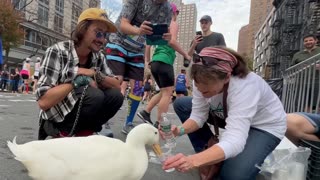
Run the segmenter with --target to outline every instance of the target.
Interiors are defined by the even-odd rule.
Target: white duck
[[[97,135],[85,137],[76,137],[52,139],[43,141],[33,141],[21,145],[17,145],[14,137],[13,142],[8,141],[8,147],[15,156],[15,159],[22,162],[29,172],[29,176],[36,180],[104,180],[108,179],[113,180],[138,180],[142,178],[146,171],[148,166],[148,156],[144,145],[151,145],[159,143],[159,135],[158,130],[151,125],[147,124],[141,124],[132,129],[128,135],[125,143],[120,140]]]

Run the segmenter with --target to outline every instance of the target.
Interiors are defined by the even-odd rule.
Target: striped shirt
[[[64,83],[70,83],[74,80],[77,75],[78,68],[79,64],[79,59],[75,49],[73,41],[70,40],[57,43],[47,49],[44,58],[41,63],[40,68],[38,86],[36,93],[37,100],[39,100],[49,89]],[[45,111],[41,110],[39,117],[46,120],[52,120],[56,122],[62,122],[67,114],[71,112],[78,99],[73,89],[63,100],[54,106],[49,109]],[[88,68],[95,69],[107,75],[112,75],[111,69],[107,66],[104,55],[101,53],[94,53],[92,52],[89,56],[89,63]]]

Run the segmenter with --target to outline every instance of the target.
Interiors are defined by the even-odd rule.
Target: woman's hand
[[[179,136],[180,130],[176,125],[172,125],[171,128],[171,130],[173,134],[175,137]],[[161,129],[160,125],[156,128],[158,128],[160,135],[160,136],[164,141],[164,133]]]
[[[181,172],[185,172],[190,171],[190,170],[195,168],[194,164],[193,163],[193,156],[185,156],[184,154],[180,153],[176,155],[169,158],[163,163],[163,167],[161,167],[165,170],[169,169],[174,168],[178,171]]]

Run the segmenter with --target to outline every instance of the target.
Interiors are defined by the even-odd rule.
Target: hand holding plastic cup
[[[153,148],[161,163],[162,165],[168,158],[173,156],[172,151],[173,150],[169,147],[165,146],[159,147],[161,146],[153,146]],[[165,170],[165,172],[172,172],[176,169],[174,168],[170,168],[172,169]]]
[[[169,158],[173,156],[172,151],[172,149],[166,146],[162,146],[161,148],[163,152],[162,155],[159,156],[159,159],[162,165],[168,158]],[[175,168],[173,168],[165,170],[165,172],[171,172],[175,171]]]

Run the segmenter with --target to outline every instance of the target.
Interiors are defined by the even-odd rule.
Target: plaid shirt
[[[52,46],[47,49],[43,60],[41,63],[39,75],[38,87],[36,94],[37,100],[46,93],[49,89],[61,84],[67,83],[71,83],[76,77],[79,63],[79,59],[75,49],[73,41],[66,41],[60,42]],[[71,112],[78,99],[73,89],[63,100],[54,106],[49,109],[45,111],[41,110],[39,117],[46,120],[52,120],[56,122],[62,122],[67,114]],[[91,53],[90,59],[91,61],[90,68],[98,70],[107,75],[112,75],[111,69],[107,66],[104,55],[101,53]]]

